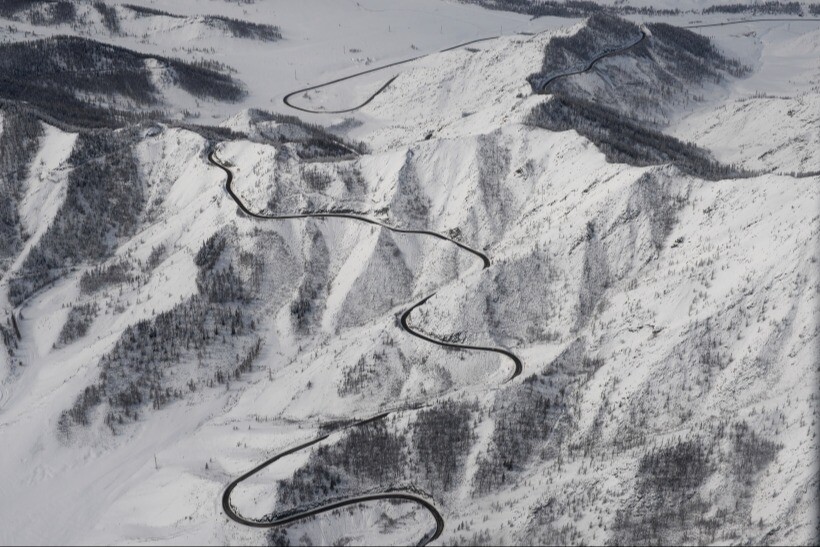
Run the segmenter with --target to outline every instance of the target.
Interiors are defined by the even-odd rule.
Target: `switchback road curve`
[[[296,110],[313,114],[339,114],[352,112],[358,110],[367,105],[393,83],[398,76],[394,76],[357,106],[336,110],[311,109],[293,104],[292,98],[299,94],[329,86],[341,82],[349,80],[368,74],[415,61],[431,54],[425,54],[362,71],[343,77],[300,89],[287,94],[283,99],[284,104]],[[780,18],[746,19],[725,22],[685,25],[680,28],[695,29],[733,25],[747,23],[770,22],[799,22],[820,21],[816,18],[804,18]],[[648,36],[641,30],[641,36],[636,42],[615,50],[610,51],[595,58],[583,70],[552,76],[538,87],[543,92],[548,85],[556,79],[589,71],[597,62],[606,57],[620,54],[636,46]],[[491,36],[466,42],[440,50],[435,53],[441,53],[461,48],[472,44],[496,39],[501,36]]]
[[[305,213],[282,215],[266,215],[251,211],[235,193],[232,187],[233,175],[228,166],[220,162],[213,151],[207,156],[210,162],[224,171],[227,176],[226,191],[244,213],[251,217],[262,220],[285,220],[315,218],[341,218],[359,221],[381,227],[395,233],[413,234],[430,236],[453,244],[479,258],[483,264],[483,269],[488,268],[491,264],[487,255],[469,246],[437,232],[422,230],[396,228],[371,218],[355,214],[328,212]]]
[[[227,516],[239,524],[259,528],[271,528],[288,524],[342,507],[353,505],[368,501],[388,499],[410,501],[419,504],[433,516],[436,524],[436,531],[423,537],[419,544],[424,545],[438,538],[444,529],[443,517],[431,502],[415,492],[389,490],[380,493],[357,496],[337,500],[302,511],[272,516],[264,520],[249,519],[240,515],[231,502],[231,494],[238,485],[282,458],[310,447],[328,438],[331,432],[308,442],[275,455],[231,482],[223,493],[222,506]],[[398,233],[425,235],[449,242],[470,253],[482,261],[482,269],[487,269],[491,264],[489,257],[484,253],[437,232],[396,228],[365,216],[356,214],[325,212],[278,215],[267,215],[251,211],[233,189],[234,176],[229,165],[220,161],[212,149],[208,155],[209,162],[226,173],[226,191],[243,213],[258,220],[285,220],[315,218],[343,218],[371,224]],[[413,311],[426,303],[435,293],[415,303],[401,315],[400,323],[405,332],[423,340],[449,349],[492,352],[505,356],[513,362],[514,370],[505,383],[520,375],[523,370],[522,361],[513,353],[502,348],[466,345],[442,341],[415,330],[407,322]],[[285,104],[297,110],[314,113],[341,113],[356,110],[367,104],[396,78],[389,81],[363,103],[356,107],[340,111],[313,111],[290,104],[289,99],[294,95],[390,67],[411,62],[414,58],[373,69],[290,93],[284,99]],[[637,42],[616,50],[607,52],[592,60],[585,70],[589,70],[599,59],[619,53],[633,47],[645,38],[644,32]],[[364,425],[385,418],[396,410],[366,420],[355,422],[334,432]],[[492,37],[470,42],[442,50],[447,51],[473,43],[496,38]],[[572,72],[552,77],[549,81],[577,73]]]
[[[284,104],[293,109],[308,113],[319,114],[336,114],[353,112],[369,104],[372,100],[386,89],[398,76],[397,75],[391,78],[363,102],[356,106],[345,109],[335,110],[330,110],[312,109],[296,105],[291,102],[291,98],[299,94],[325,87],[348,80],[396,66],[412,62],[430,55],[426,54],[380,66],[326,82],[294,91],[284,96],[283,100]],[[491,36],[466,42],[440,50],[437,53],[447,52],[476,43],[497,39],[499,36]]]
[[[423,537],[419,544],[424,545],[440,537],[444,527],[443,517],[433,504],[421,494],[412,491],[390,490],[378,493],[355,496],[333,501],[302,511],[271,516],[263,520],[249,519],[240,515],[231,503],[231,495],[238,485],[282,458],[313,446],[325,440],[334,433],[385,419],[394,412],[415,408],[392,410],[367,419],[355,422],[273,456],[231,482],[226,488],[222,497],[222,507],[228,517],[242,525],[258,528],[271,528],[284,525],[339,508],[377,500],[396,500],[413,502],[427,510],[435,520],[436,528],[432,533]],[[430,236],[449,242],[470,253],[481,260],[483,269],[490,267],[490,259],[484,253],[437,232],[396,228],[362,215],[354,214],[325,212],[282,215],[266,215],[251,211],[233,190],[233,174],[228,165],[221,162],[212,150],[208,156],[210,162],[225,172],[227,192],[244,214],[260,220],[283,220],[313,218],[343,218],[371,224],[395,232]],[[494,352],[509,358],[514,363],[514,369],[507,382],[519,376],[523,369],[521,360],[511,352],[501,348],[466,345],[442,341],[415,330],[407,323],[412,312],[426,303],[435,292],[414,304],[401,315],[400,324],[406,332],[427,342],[452,349]],[[394,81],[397,76],[392,78],[358,106],[342,110],[312,110],[294,105],[289,101],[294,95],[416,60],[422,56],[386,65],[292,92],[284,97],[284,104],[296,110],[311,113],[335,114],[354,111],[368,104]],[[589,71],[601,59],[623,53],[644,41],[648,36],[642,31],[638,40],[623,47],[606,52],[592,59],[582,70],[560,74],[551,77],[540,85],[539,89],[543,92],[548,85],[557,79]],[[692,25],[684,28],[700,28],[753,22],[774,21],[800,22],[814,19],[759,19],[700,25]],[[446,51],[498,37],[489,37],[458,45],[441,51]]]
[[[270,528],[284,525],[342,507],[378,500],[391,500],[408,501],[418,504],[430,513],[436,524],[434,532],[424,537],[419,544],[424,545],[440,537],[444,527],[443,517],[431,502],[415,492],[396,490],[350,497],[328,503],[303,511],[279,515],[263,520],[250,519],[241,515],[231,503],[231,494],[238,485],[282,458],[310,447],[327,439],[332,433],[327,433],[301,445],[275,455],[231,482],[222,495],[222,507],[226,514],[237,523],[256,528]],[[267,215],[251,211],[233,189],[234,176],[229,166],[218,159],[212,150],[208,156],[209,162],[226,173],[226,191],[243,213],[258,220],[286,220],[316,218],[341,218],[367,223],[398,233],[425,235],[449,242],[481,259],[483,270],[491,265],[488,255],[437,232],[396,228],[365,216],[343,213],[329,213],[325,212],[282,215]],[[400,320],[401,327],[411,335],[431,343],[451,349],[492,352],[509,358],[514,364],[513,372],[506,381],[510,381],[521,374],[523,367],[521,360],[514,354],[501,348],[465,345],[438,340],[413,329],[407,322],[412,311],[427,302],[435,293],[419,301],[404,312]],[[388,417],[395,410],[336,429],[333,433],[343,430],[361,426]]]
[[[240,483],[266,468],[280,459],[317,444],[327,439],[332,433],[328,433],[276,455],[231,482],[225,490],[222,497],[222,506],[225,513],[234,521],[249,527],[260,528],[270,528],[284,525],[339,508],[372,501],[387,500],[409,501],[420,505],[432,515],[436,523],[436,527],[432,534],[423,538],[420,544],[424,545],[438,538],[444,529],[444,521],[442,516],[431,502],[415,493],[397,490],[351,497],[325,504],[315,508],[260,521],[246,518],[237,513],[231,502],[230,498],[233,491]],[[342,430],[365,425],[386,418],[391,412],[388,412],[351,424]]]

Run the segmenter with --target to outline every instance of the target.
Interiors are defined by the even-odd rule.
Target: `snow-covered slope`
[[[0,542],[126,544],[415,543],[434,528],[433,518],[417,503],[379,501],[350,506],[267,532],[230,521],[221,509],[224,486],[268,458],[333,430],[328,439],[276,462],[237,486],[230,501],[243,516],[256,518],[349,495],[413,488],[433,503],[446,523],[438,543],[817,543],[818,239],[820,232],[817,137],[816,25],[770,23],[705,31],[725,54],[751,67],[751,74],[711,86],[695,109],[666,105],[666,131],[760,175],[705,181],[669,164],[640,166],[610,163],[595,145],[574,131],[552,132],[525,123],[531,110],[551,98],[533,94],[526,77],[539,69],[549,39],[579,30],[575,21],[528,21],[520,16],[432,0],[382,9],[371,2],[220,4],[221,14],[280,25],[283,41],[220,41],[213,56],[236,67],[251,93],[234,111],[210,104],[200,112],[223,130],[148,124],[81,134],[42,121],[18,150],[30,150],[23,177],[2,180],[18,189],[12,205],[21,238],[3,264],[0,375]],[[367,146],[364,154],[307,126],[243,107],[285,111],[278,98],[293,89],[344,74],[360,62],[326,50],[360,48],[377,63],[439,49],[503,27],[504,36],[421,59],[295,99],[303,106],[357,104],[393,75],[397,79],[359,112],[304,116]],[[268,216],[345,209],[394,227],[436,231],[489,255],[491,267],[449,242],[342,218],[272,220],[245,215],[225,191],[225,173],[207,160],[212,149],[234,175],[232,189],[249,210]],[[144,38],[111,35],[110,41],[158,54],[213,39],[191,16],[172,28],[147,27]],[[442,348],[400,329],[401,313],[435,291],[408,319],[409,327],[434,338],[472,345],[508,348],[523,361],[523,374],[509,382],[512,361],[499,354]],[[612,57],[593,74],[605,82],[613,71],[651,86],[646,71]],[[214,12],[216,3],[184,0],[173,7],[184,16]],[[770,87],[784,57],[793,60],[789,90]],[[358,429],[333,427],[387,411],[390,417]],[[11,117],[4,109],[0,130],[17,143]],[[321,9],[327,15],[310,28],[307,15]],[[528,36],[515,30],[567,26]],[[363,33],[374,21],[388,29]]]

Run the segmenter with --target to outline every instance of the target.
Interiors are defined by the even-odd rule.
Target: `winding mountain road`
[[[341,82],[386,69],[415,61],[431,54],[426,54],[418,56],[380,66],[326,82],[294,91],[284,96],[283,100],[284,104],[293,109],[308,113],[319,114],[336,114],[353,112],[369,104],[372,100],[386,89],[398,76],[397,75],[391,78],[363,102],[356,106],[344,109],[336,110],[311,109],[293,104],[291,98],[299,94],[325,87]],[[443,49],[435,53],[441,53],[454,50],[463,47],[476,43],[497,39],[500,36],[492,36],[490,37],[480,38]]]
[[[351,497],[327,503],[315,508],[290,514],[285,514],[262,521],[245,518],[238,513],[232,504],[230,498],[233,491],[239,484],[282,458],[317,444],[327,439],[333,433],[328,433],[276,455],[231,482],[225,490],[222,497],[222,506],[225,513],[234,521],[249,527],[262,528],[270,528],[284,525],[339,508],[372,501],[389,500],[409,501],[420,505],[432,515],[437,526],[431,535],[425,537],[420,544],[424,545],[438,538],[444,529],[444,521],[442,516],[430,501],[415,493],[397,490]],[[391,414],[386,412],[365,420],[351,424],[334,432],[364,425],[384,419]]]
[[[423,235],[430,236],[453,244],[482,260],[484,270],[490,266],[490,261],[487,255],[475,249],[442,234],[433,231],[397,228],[371,218],[361,215],[337,212],[327,212],[305,213],[282,215],[267,215],[251,211],[232,189],[233,175],[228,166],[222,163],[215,157],[215,153],[211,152],[208,157],[210,162],[224,171],[227,175],[226,190],[237,205],[246,215],[262,220],[287,220],[313,218],[325,219],[330,218],[340,218],[354,220],[377,226],[396,233]]]
[[[231,482],[223,493],[222,506],[227,516],[237,523],[256,528],[273,528],[343,507],[376,500],[397,500],[414,502],[428,511],[435,520],[436,529],[421,540],[419,545],[424,545],[440,537],[444,527],[443,517],[431,502],[415,492],[399,490],[388,490],[384,492],[344,498],[301,511],[271,516],[263,520],[250,519],[241,515],[231,502],[231,495],[238,485],[282,458],[313,446],[327,439],[332,433],[360,426],[385,418],[399,409],[384,413],[375,417],[353,423],[273,456]],[[367,223],[398,233],[425,235],[449,242],[479,258],[482,262],[482,270],[491,266],[490,258],[482,252],[442,234],[433,231],[396,228],[374,219],[358,214],[328,212],[302,213],[282,215],[267,215],[250,210],[233,189],[234,174],[230,169],[231,165],[221,162],[213,149],[208,155],[209,162],[226,173],[226,191],[244,214],[260,220],[277,220],[341,218]],[[474,346],[443,341],[413,329],[408,321],[413,311],[422,306],[433,297],[433,293],[415,303],[402,314],[400,320],[401,327],[409,334],[430,343],[451,349],[497,353],[511,360],[514,366],[512,373],[504,382],[511,381],[523,372],[523,364],[520,358],[506,349],[483,346]],[[354,111],[368,104],[396,78],[395,76],[357,107],[337,111],[311,110],[291,104],[290,98],[297,94],[419,59],[417,58],[401,61],[293,92],[284,97],[286,106],[305,112],[330,114]],[[643,31],[640,39],[622,48],[604,53],[594,59],[582,70],[554,76],[547,81],[544,86],[556,79],[591,70],[598,60],[630,49],[645,39]],[[492,37],[473,41],[442,50],[447,51],[473,43],[496,38]]]
[[[383,500],[411,501],[426,509],[436,522],[436,531],[422,539],[420,544],[424,545],[439,537],[443,530],[445,520],[431,502],[415,492],[399,490],[390,490],[379,493],[349,497],[295,513],[278,515],[265,520],[254,520],[242,516],[231,502],[231,494],[238,485],[282,458],[317,444],[326,439],[335,432],[365,425],[390,416],[395,410],[353,423],[281,453],[275,455],[231,482],[223,493],[222,506],[226,514],[237,523],[258,528],[270,528],[283,525],[346,506],[355,505],[368,501]],[[482,252],[437,232],[397,228],[368,217],[353,214],[324,212],[281,215],[267,215],[250,210],[233,189],[234,175],[229,166],[221,161],[212,150],[208,156],[209,162],[226,173],[226,191],[242,212],[250,217],[261,220],[286,220],[316,218],[320,219],[337,218],[359,221],[399,233],[430,236],[453,244],[481,260],[482,269],[488,269],[491,263],[489,257]],[[514,364],[513,371],[506,381],[510,381],[521,374],[523,367],[521,360],[514,354],[502,348],[457,344],[436,339],[413,329],[408,323],[409,314],[433,297],[435,292],[417,302],[402,314],[400,324],[405,331],[418,338],[440,346],[452,349],[493,352],[509,358]],[[398,410],[408,410],[414,407]]]
[[[355,106],[343,109],[333,110],[313,109],[297,105],[292,102],[292,98],[299,94],[329,86],[368,74],[415,61],[431,54],[425,54],[373,68],[312,86],[306,87],[289,93],[283,97],[284,104],[292,109],[313,114],[339,114],[352,112],[358,110],[367,105],[390,86],[398,77],[398,75],[392,77],[373,93],[363,102]],[[607,57],[621,54],[643,42],[647,37],[646,33],[641,30],[641,37],[635,42],[618,49],[612,50],[594,58],[585,68],[573,72],[557,74],[539,85],[539,89],[543,92],[550,83],[557,79],[586,72],[592,69],[597,62]],[[820,20],[816,18],[800,17],[802,18],[781,18],[747,19],[714,23],[684,25],[680,28],[693,29],[734,25],[748,23],[773,22],[816,22]],[[491,36],[466,42],[440,50],[435,53],[442,53],[477,43],[496,39],[501,36]]]
[[[540,84],[539,88],[543,93],[549,84],[558,79],[580,74],[590,71],[594,66],[598,62],[605,58],[621,54],[639,45],[647,38],[647,34],[641,29],[641,37],[629,45],[611,50],[603,53],[591,60],[584,68],[574,71],[558,74],[550,77],[544,82]]]
[[[445,342],[431,337],[423,333],[414,330],[407,322],[410,315],[415,309],[423,305],[437,293],[433,293],[415,304],[406,310],[402,315],[400,321],[402,327],[410,334],[428,342],[452,349],[480,351],[498,353],[512,360],[514,367],[513,373],[505,380],[505,384],[518,376],[523,372],[523,363],[516,355],[509,351],[501,348],[488,347],[484,346],[476,346]]]
[[[444,529],[444,518],[431,502],[419,493],[405,490],[389,490],[379,493],[354,496],[329,502],[301,511],[272,515],[263,520],[250,519],[241,515],[231,502],[231,495],[238,485],[282,458],[313,446],[329,438],[332,434],[385,419],[395,412],[412,409],[418,406],[388,411],[367,419],[352,423],[273,456],[231,482],[226,488],[222,497],[222,507],[228,517],[242,525],[258,528],[271,528],[284,525],[340,508],[375,500],[396,500],[416,503],[429,512],[435,521],[435,530],[422,538],[419,545],[425,545],[439,537]],[[208,156],[209,162],[226,172],[226,191],[244,214],[260,220],[285,220],[315,218],[341,218],[367,223],[398,233],[425,235],[449,242],[470,253],[482,261],[482,270],[491,266],[490,258],[482,252],[442,234],[432,231],[397,228],[360,214],[333,212],[324,212],[281,215],[267,215],[251,211],[233,190],[234,176],[229,164],[224,163],[217,158],[215,152],[211,151]],[[513,362],[514,368],[506,383],[517,377],[524,371],[522,361],[514,353],[502,348],[467,345],[442,341],[412,328],[408,321],[413,311],[422,306],[437,293],[433,293],[415,303],[402,314],[400,320],[401,327],[409,334],[430,343],[451,349],[490,352],[502,355]],[[317,89],[377,71],[415,61],[423,56],[392,63],[289,93],[282,99],[288,107],[307,113],[332,114],[352,112],[365,106],[386,89],[398,76],[394,76],[358,106],[340,110],[318,110],[301,107],[292,103],[291,98],[298,94]],[[623,53],[637,46],[647,38],[647,34],[641,29],[641,37],[628,45],[598,55],[582,69],[552,76],[540,85],[539,89],[544,92],[549,84],[558,79],[590,71],[602,59]],[[697,28],[766,21],[805,21],[813,19],[761,19],[689,26],[684,28]],[[478,42],[495,39],[495,36],[460,44],[440,51],[447,51]]]

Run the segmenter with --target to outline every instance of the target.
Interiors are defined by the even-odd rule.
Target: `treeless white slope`
[[[725,93],[725,99],[704,105],[681,119],[670,131],[678,137],[694,141],[714,152],[716,158],[728,163],[735,163],[749,169],[785,173],[817,172],[820,168],[815,150],[820,146],[820,137],[816,129],[820,119],[820,23],[807,21],[790,23],[762,23],[698,30],[713,38],[733,54],[743,52],[743,61],[755,69],[750,76],[734,83]]]

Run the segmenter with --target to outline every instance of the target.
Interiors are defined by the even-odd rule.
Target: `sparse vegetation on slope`
[[[317,124],[308,123],[295,116],[273,113],[257,109],[250,109],[249,114],[252,124],[263,138],[275,143],[293,143],[298,145],[297,152],[300,158],[308,160],[319,158],[327,159],[332,158],[340,158],[354,154],[364,154],[368,152],[368,148],[364,143],[348,140],[330,133],[323,127]]]
[[[58,428],[63,436],[70,437],[73,425],[90,425],[95,410],[101,403],[107,403],[103,422],[114,432],[128,421],[137,419],[149,402],[155,410],[198,389],[229,383],[250,370],[261,349],[261,340],[254,336],[255,319],[240,306],[243,291],[243,282],[233,269],[232,262],[223,258],[226,234],[219,233],[205,241],[195,257],[199,268],[197,282],[200,292],[150,320],[143,320],[125,330],[112,350],[101,358],[99,381],[85,389],[73,406],[61,415]],[[95,310],[82,308],[67,332],[69,338],[83,335]],[[186,370],[181,366],[196,360],[198,366]]]
[[[80,135],[68,161],[74,168],[69,175],[65,200],[52,224],[26,258],[22,267],[25,277],[13,280],[9,286],[9,299],[17,304],[61,275],[67,267],[78,265],[85,260],[106,258],[113,252],[118,238],[132,233],[145,204],[144,191],[132,150],[135,135],[125,130],[91,132]]]

